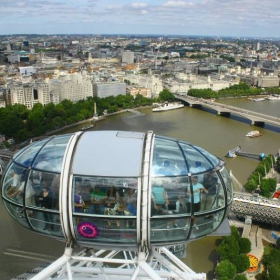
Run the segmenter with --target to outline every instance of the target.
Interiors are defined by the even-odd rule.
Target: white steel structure
[[[197,146],[179,140],[158,136],[151,131],[145,133],[121,131],[88,131],[51,137],[32,144],[15,154],[4,172],[2,182],[2,200],[8,212],[22,225],[31,230],[65,242],[65,251],[61,257],[31,279],[170,279],[206,279],[206,273],[196,273],[183,263],[175,254],[184,251],[186,242],[219,232],[222,236],[221,228],[226,229],[223,234],[229,234],[229,226],[226,218],[233,200],[232,183],[223,161]],[[21,182],[20,189],[24,196],[24,200],[18,200],[9,194],[12,179],[9,174],[15,174]],[[73,253],[76,247],[83,247],[79,253]]]

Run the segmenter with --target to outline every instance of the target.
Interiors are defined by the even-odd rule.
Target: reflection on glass
[[[41,148],[49,139],[46,139],[39,141],[32,144],[26,147],[25,149],[21,150],[18,154],[14,155],[15,161],[27,167],[31,166],[32,163],[34,159],[38,152]]]
[[[186,172],[186,167],[183,155],[177,142],[173,140],[173,141],[156,137],[155,142],[153,154],[153,160],[151,170],[152,176],[174,176],[182,174]]]
[[[18,165],[13,163],[14,164],[11,164],[7,172],[3,181],[3,195],[10,199],[23,205],[23,198],[22,193],[20,190],[20,188],[23,183],[24,179],[25,179],[23,175],[28,171]]]
[[[228,203],[230,203],[233,199],[233,188],[232,179],[231,179],[229,174],[227,170],[225,169],[227,168],[222,168],[221,172],[220,172],[223,178],[224,183],[226,187]]]

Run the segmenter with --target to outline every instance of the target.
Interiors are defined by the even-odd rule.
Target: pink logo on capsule
[[[94,238],[98,236],[99,235],[99,231],[97,227],[93,224],[88,222],[81,222],[77,227],[78,233],[82,236],[88,238]]]

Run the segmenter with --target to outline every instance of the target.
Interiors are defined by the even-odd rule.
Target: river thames
[[[276,154],[280,147],[280,127],[274,130],[251,126],[244,120],[221,117],[203,110],[187,107],[177,110],[153,113],[151,108],[139,109],[140,114],[125,112],[111,116],[97,123],[95,130],[119,130],[144,132],[151,130],[157,134],[179,139],[186,141],[201,147],[225,161],[227,169],[232,171],[233,175],[237,178],[241,185],[245,184],[248,177],[258,164],[258,160],[243,157],[225,158],[225,153],[239,145],[244,152],[255,153]],[[1,203],[1,232],[0,279],[10,279],[40,265],[54,260],[63,254],[65,244],[52,239],[37,235],[25,229],[15,222],[8,214]],[[186,263],[195,271],[207,273],[208,279],[213,279],[214,262],[216,257],[215,252],[216,245],[220,238],[214,237],[207,237],[188,244]],[[272,101],[254,102],[243,99],[225,99],[218,102],[274,116],[280,117],[280,101]],[[262,136],[257,138],[249,138],[244,135],[251,130],[259,130]],[[61,133],[68,133],[78,131],[77,126]]]

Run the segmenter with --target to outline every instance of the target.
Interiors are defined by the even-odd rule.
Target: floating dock
[[[232,158],[237,156],[241,156],[245,157],[252,158],[259,160],[261,160],[265,158],[265,154],[264,153],[258,154],[254,153],[250,153],[242,151],[240,146],[239,146],[235,148],[228,151],[228,152],[225,156],[225,157]]]

